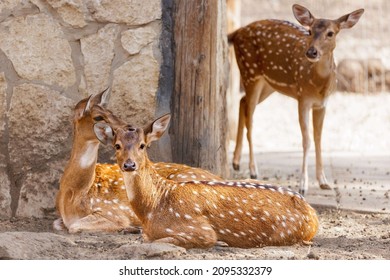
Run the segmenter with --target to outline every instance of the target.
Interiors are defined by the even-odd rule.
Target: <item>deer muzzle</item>
[[[306,55],[305,53],[307,59],[311,62],[317,62],[320,58],[320,54],[318,50],[313,46],[312,46],[306,51]]]
[[[134,162],[130,160],[127,160],[123,165],[122,167],[123,171],[129,172],[134,171],[137,169],[137,164]]]

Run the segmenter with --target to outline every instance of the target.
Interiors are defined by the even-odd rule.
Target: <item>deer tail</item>
[[[237,30],[229,34],[228,35],[228,43],[229,45],[233,44],[237,33]]]

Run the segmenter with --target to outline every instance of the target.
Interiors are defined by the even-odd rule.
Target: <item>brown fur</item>
[[[233,168],[238,170],[241,156],[244,126],[246,127],[249,146],[249,166],[251,178],[256,178],[258,173],[252,143],[253,116],[256,106],[276,91],[298,100],[299,121],[302,135],[303,153],[303,160],[300,187],[299,191],[304,195],[308,189],[308,152],[310,147],[309,126],[309,112],[313,111],[314,139],[316,151],[316,176],[321,188],[330,189],[323,168],[321,150],[321,136],[327,101],[335,86],[335,65],[333,57],[333,51],[336,45],[336,36],[342,28],[351,28],[359,19],[363,13],[363,9],[355,11],[336,20],[317,19],[305,8],[299,5],[293,5],[293,11],[296,18],[303,26],[280,20],[263,20],[252,23],[235,31],[229,35],[228,39],[234,46],[237,61],[245,90],[245,95],[240,102],[238,130],[233,160]]]
[[[153,123],[151,132],[146,134],[141,128],[118,127],[113,136],[106,125],[104,130],[96,130],[99,139],[107,139],[107,143],[112,143],[116,149],[116,157],[123,174],[129,200],[132,207],[142,224],[145,241],[166,242],[187,248],[207,248],[215,245],[217,241],[225,242],[230,246],[246,248],[255,247],[291,245],[297,243],[312,240],[318,229],[318,220],[316,212],[304,199],[301,195],[285,188],[266,185],[256,181],[220,181],[194,180],[180,183],[161,177],[148,157],[144,146],[158,139],[168,126],[169,116],[165,115]]]

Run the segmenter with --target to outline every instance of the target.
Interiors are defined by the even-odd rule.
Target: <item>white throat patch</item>
[[[88,142],[85,150],[80,158],[80,167],[84,169],[85,169],[92,166],[94,163],[97,157],[98,148],[99,144],[91,142]]]

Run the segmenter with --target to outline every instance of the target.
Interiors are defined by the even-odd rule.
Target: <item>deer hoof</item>
[[[320,187],[321,189],[325,190],[329,190],[332,188],[327,184],[321,184]]]
[[[303,196],[304,197],[306,193],[307,192],[303,189],[299,189],[299,194]]]
[[[257,174],[251,174],[250,177],[252,179],[257,179]]]
[[[222,247],[229,247],[229,245],[225,242],[221,241],[217,241],[215,244],[215,246]]]
[[[131,227],[131,226],[122,230],[123,234],[140,234],[141,232],[141,228],[135,227]]]
[[[235,163],[233,163],[233,169],[237,171],[240,169],[240,165]]]
[[[313,245],[313,242],[311,241],[304,240],[303,239],[302,244],[309,246]]]

